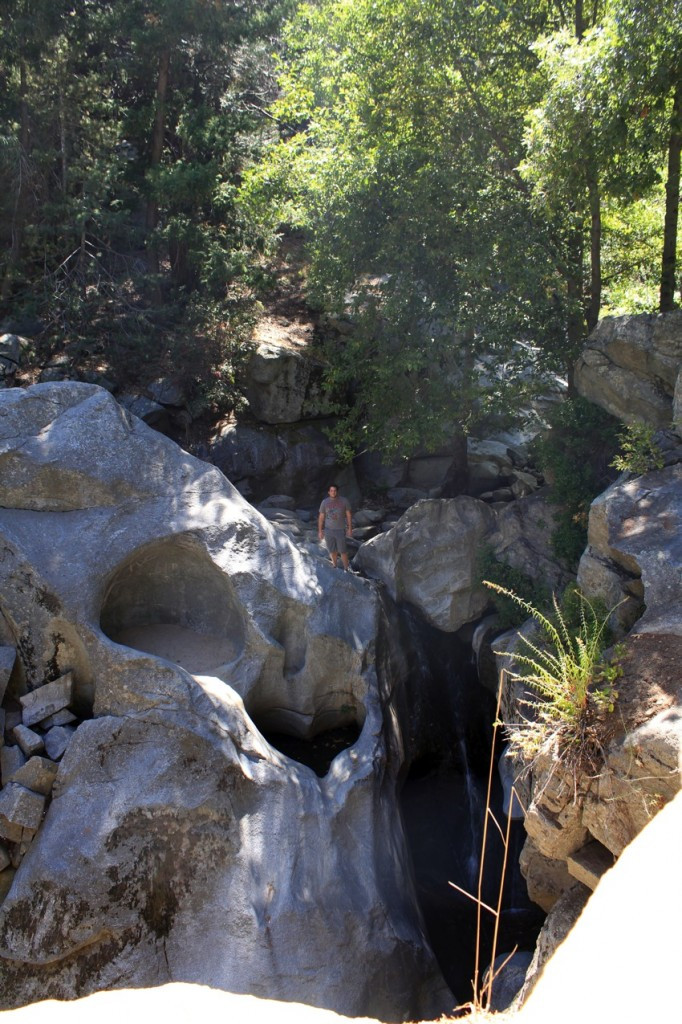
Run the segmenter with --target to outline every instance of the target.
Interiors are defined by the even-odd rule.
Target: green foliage
[[[635,475],[641,475],[652,470],[663,468],[664,464],[663,454],[654,439],[654,428],[641,422],[636,422],[626,426],[619,434],[621,449],[610,464],[621,472],[627,471]]]
[[[323,308],[349,311],[358,327],[354,336],[335,347],[328,380],[346,420],[336,444],[345,451],[369,446],[388,454],[399,449],[405,454],[419,446],[432,448],[490,406],[518,402],[520,376],[536,369],[541,346],[560,364],[565,358],[560,292],[551,239],[534,217],[516,168],[521,158],[523,113],[534,86],[532,41],[543,20],[543,4],[533,4],[524,19],[501,7],[465,3],[454,6],[433,0],[360,0],[353,4],[324,0],[301,6],[287,33],[281,98],[273,110],[283,127],[283,139],[247,179],[241,196],[254,217],[278,216],[305,228],[309,239],[309,287],[311,299]]]
[[[545,615],[536,607],[513,592],[488,581],[483,581],[492,589],[515,602],[524,613],[532,618],[539,628],[540,637],[519,633],[521,652],[497,652],[520,667],[509,671],[510,678],[521,681],[533,693],[520,702],[525,711],[518,723],[509,730],[511,744],[523,758],[532,759],[556,743],[561,757],[576,766],[587,764],[593,768],[599,756],[605,714],[613,711],[618,694],[612,685],[622,673],[618,660],[620,652],[614,652],[614,657],[605,660],[605,633],[610,612],[601,617],[585,596],[580,596],[580,619],[577,631],[571,629],[557,601],[553,600],[553,616]]]
[[[567,399],[555,407],[550,414],[550,430],[534,443],[533,456],[551,485],[549,500],[558,507],[552,538],[552,547],[556,555],[572,568],[576,566],[586,544],[589,507],[592,501],[610,481],[609,465],[617,445],[617,422],[598,407],[579,397]]]
[[[493,601],[501,629],[507,629],[519,626],[526,620],[527,614],[515,598],[508,595],[512,592],[527,602],[541,608],[549,603],[550,597],[549,591],[526,574],[502,559],[498,558],[491,545],[483,545],[478,554],[475,573],[478,584],[494,585]]]
[[[0,113],[4,127],[0,135],[0,303],[12,316],[30,307],[45,324],[43,343],[48,347],[97,337],[106,346],[102,363],[110,376],[127,376],[178,351],[169,324],[184,338],[179,356],[203,368],[209,330],[216,328],[218,337],[208,346],[224,368],[220,352],[227,331],[237,349],[242,341],[241,319],[259,281],[267,241],[236,205],[235,196],[244,166],[257,155],[264,139],[264,107],[272,96],[272,38],[290,0],[246,0],[242,3],[208,3],[202,0],[83,0],[9,0],[0,13]],[[207,313],[204,325],[196,321],[201,308]]]
[[[602,315],[613,315],[650,312],[657,310],[660,271],[661,224],[663,220],[665,197],[663,185],[659,182],[647,194],[626,204],[621,200],[605,199],[602,221],[604,230],[602,253],[602,263],[604,287]],[[682,252],[682,220],[680,224],[679,243]]]

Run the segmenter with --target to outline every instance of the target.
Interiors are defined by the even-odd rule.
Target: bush
[[[516,755],[531,761],[551,744],[557,743],[560,758],[574,768],[596,769],[600,762],[606,715],[613,710],[618,695],[613,685],[622,672],[619,662],[620,651],[616,650],[611,660],[605,658],[609,612],[602,617],[584,595],[580,595],[579,628],[572,630],[557,600],[553,598],[553,614],[551,618],[513,592],[489,581],[484,581],[487,586],[511,600],[538,624],[540,635],[538,639],[518,634],[525,652],[498,652],[520,666],[519,671],[509,671],[510,678],[520,680],[534,694],[519,702],[525,710],[518,722],[508,729],[510,742]]]
[[[579,397],[573,397],[565,400],[551,412],[549,432],[535,442],[533,454],[535,460],[551,484],[549,500],[558,507],[552,539],[552,548],[556,556],[572,569],[576,567],[587,541],[587,521],[591,501],[614,479],[609,467],[617,446],[617,421],[598,407]]]
[[[663,454],[654,439],[654,429],[640,421],[625,427],[619,434],[621,450],[611,462],[611,466],[622,472],[627,470],[634,475],[641,475],[652,470],[663,468],[664,464]]]
[[[543,607],[550,602],[550,593],[545,587],[535,581],[521,570],[498,558],[491,545],[484,545],[478,554],[476,566],[476,580],[478,584],[485,582],[489,586],[495,583],[493,601],[501,629],[508,629],[520,626],[528,615],[508,593],[512,592],[533,605]]]

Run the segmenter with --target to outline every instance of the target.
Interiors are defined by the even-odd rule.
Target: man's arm
[[[325,518],[325,514],[323,510],[320,510],[318,517],[318,536],[321,541],[323,538],[323,531]]]
[[[346,522],[347,526],[347,534],[349,537],[352,536],[352,514],[351,509],[348,504],[345,511]]]

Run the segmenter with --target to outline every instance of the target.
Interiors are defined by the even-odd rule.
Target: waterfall
[[[493,742],[494,696],[479,684],[468,645],[423,623],[411,610],[401,609],[400,627],[405,646],[409,648],[411,729],[409,768],[406,772],[400,801],[414,869],[416,887],[430,941],[448,984],[463,1002],[470,998],[476,939],[476,905],[457,889],[477,895],[489,765]],[[544,915],[529,902],[518,865],[523,829],[522,822],[515,822],[504,893],[500,952],[518,946],[531,949]],[[493,825],[488,832],[482,899],[490,905],[497,903],[504,847],[497,829]],[[502,788],[495,772],[492,811],[503,828]],[[483,913],[483,961],[491,938],[493,921]]]

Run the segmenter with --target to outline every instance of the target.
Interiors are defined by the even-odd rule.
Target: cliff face
[[[548,911],[579,881],[578,903],[582,903],[603,873],[662,806],[672,799],[682,786],[682,574],[682,449],[679,403],[674,401],[682,364],[682,310],[671,314],[605,320],[595,331],[578,363],[577,384],[584,395],[627,422],[642,421],[658,429],[665,467],[636,477],[626,472],[590,507],[588,546],[579,565],[578,581],[586,596],[602,598],[610,608],[621,602],[612,623],[623,644],[622,677],[617,681],[618,699],[604,740],[603,765],[597,775],[575,777],[561,768],[550,750],[533,767],[522,864],[532,898]]]

